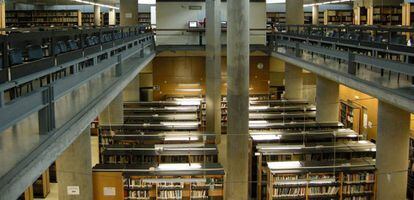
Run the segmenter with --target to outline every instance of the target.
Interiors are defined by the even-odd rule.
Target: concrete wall
[[[187,21],[204,21],[205,15],[205,2],[161,2],[157,4],[157,29],[188,29]],[[198,33],[188,32],[185,30],[180,31],[157,31],[157,44],[161,45],[164,44],[179,44],[183,45],[188,44],[199,44],[199,37]],[[252,2],[250,5],[250,28],[266,28],[266,5],[264,2],[260,3]],[[256,31],[251,33],[250,42],[253,44],[265,44],[265,32]],[[221,5],[221,21],[227,21],[227,3],[223,2]],[[226,44],[226,33],[222,33],[222,43]],[[202,8],[200,10],[195,10],[191,8],[197,6]],[[203,43],[205,42],[204,35],[203,37]]]

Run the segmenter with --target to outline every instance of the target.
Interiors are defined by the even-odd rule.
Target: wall
[[[187,21],[204,21],[205,15],[205,2],[159,2],[156,7],[157,21],[157,29],[188,29]],[[199,37],[198,33],[182,30],[180,31],[157,31],[157,44],[161,45],[166,44],[184,45],[199,44]],[[266,5],[264,2],[260,3],[254,2],[250,2],[250,28],[266,28],[266,12],[265,14]],[[250,42],[253,44],[265,44],[265,32],[261,31],[256,31],[251,33]],[[227,3],[221,3],[221,21],[227,21]],[[194,10],[190,9],[190,6],[201,6],[201,10]],[[222,33],[222,43],[226,44],[226,33]],[[203,36],[203,43],[205,40]]]
[[[159,56],[154,59],[153,64],[153,84],[155,87],[159,87],[159,90],[155,90],[153,96],[153,100],[161,100],[168,96],[186,95],[187,96],[197,96],[205,94],[205,58],[202,54],[198,56]],[[268,93],[269,89],[269,56],[250,56],[250,94]],[[226,68],[226,57],[222,56],[222,87],[221,91],[223,95],[226,94],[226,79],[227,75]],[[201,91],[184,91],[181,89],[201,89]],[[262,69],[257,68],[259,62],[260,63],[264,64]]]
[[[367,109],[368,119],[367,135],[367,139],[374,139],[375,141],[377,134],[377,126],[378,104],[378,100],[375,98],[368,95],[342,85],[340,85],[340,99],[346,101],[351,100],[353,103],[358,104],[363,106]]]

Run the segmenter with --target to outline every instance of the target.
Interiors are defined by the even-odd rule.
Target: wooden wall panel
[[[183,56],[181,57],[156,57],[153,64],[153,76],[154,86],[159,86],[159,90],[154,92],[154,100],[163,100],[167,95],[180,96],[205,95],[205,56],[193,56],[187,57]],[[250,56],[250,94],[268,93],[269,89],[269,57],[265,56]],[[222,57],[222,94],[226,94],[226,75],[227,77],[226,69],[226,57]],[[186,92],[178,90],[187,88],[199,88],[201,91]],[[263,68],[260,69],[257,67],[259,63],[263,63]],[[197,85],[188,85],[186,86],[182,84],[199,84]]]
[[[93,172],[93,195],[95,200],[123,200],[124,198],[123,178],[121,172]],[[115,188],[115,194],[114,196],[110,195],[104,195],[104,191],[105,187],[111,188]]]

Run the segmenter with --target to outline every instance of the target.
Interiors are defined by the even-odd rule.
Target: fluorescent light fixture
[[[104,7],[114,9],[119,9],[119,7],[112,6],[98,3],[93,2],[89,1],[81,0],[72,0],[72,1],[80,3],[92,5],[96,5],[102,7]]]
[[[200,84],[198,83],[180,83],[179,82],[178,87],[188,87],[193,88],[200,87]]]
[[[266,0],[266,3],[269,3],[267,4],[272,3],[284,3],[287,1],[285,0]]]
[[[203,90],[199,88],[177,88],[176,91],[185,92],[200,92]]]
[[[159,164],[158,169],[161,170],[169,171],[182,170],[190,170],[199,169],[201,168],[201,164],[199,163],[161,163],[163,164]]]
[[[199,124],[199,122],[190,122],[185,121],[181,122],[161,122],[162,125],[167,126],[198,126]]]
[[[143,179],[142,181],[145,183],[205,183],[206,181],[206,179],[201,178],[197,178],[185,179],[177,178],[173,179],[174,178],[170,179]]]
[[[249,106],[249,110],[265,110],[269,108],[269,106]]]
[[[198,136],[193,136],[177,135],[167,135],[164,139],[164,141],[197,141],[199,139]]]
[[[253,120],[248,122],[250,123],[248,124],[266,124],[269,122],[265,120]]]
[[[260,141],[273,140],[279,140],[281,139],[281,135],[267,134],[251,134],[252,139],[256,141]]]
[[[348,134],[347,137],[354,138],[358,137],[358,135],[356,134]]]
[[[138,0],[138,3],[141,4],[156,4],[156,0]]]
[[[361,140],[357,142],[360,144],[368,144],[370,142],[365,140]]]
[[[263,150],[291,150],[295,149],[298,150],[306,147],[303,145],[260,145],[262,146],[258,146],[257,148]]]
[[[299,161],[285,161],[281,162],[269,162],[267,163],[269,168],[272,169],[285,169],[296,168],[301,167],[301,165]]]
[[[197,106],[201,104],[202,99],[200,98],[176,98],[175,101],[180,105],[187,106],[185,105],[189,106],[194,105],[192,106]]]
[[[181,106],[168,106],[163,108],[166,108],[164,109],[171,110],[197,110],[197,107],[195,106],[189,106],[185,107]]]

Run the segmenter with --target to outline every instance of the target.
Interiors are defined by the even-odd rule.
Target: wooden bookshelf
[[[327,25],[334,25],[349,24],[353,24],[353,10],[325,10],[324,13],[324,24]]]
[[[109,13],[103,13],[103,25],[107,26],[108,24],[109,26]],[[120,14],[118,11],[116,14],[115,12],[115,17],[116,17],[115,21],[115,25],[119,25],[120,23]]]
[[[382,6],[380,7],[374,7],[373,10],[373,21],[374,25],[382,25],[391,26],[398,25],[402,25],[402,7],[400,6]]]
[[[29,186],[21,196],[16,199],[18,200],[34,200],[33,190],[33,186],[31,186],[33,185]]]
[[[180,199],[200,199],[223,200],[223,190],[224,170],[220,164],[202,165],[201,169],[177,170],[163,170],[156,167],[146,168],[149,166],[106,165],[99,164],[93,168],[94,186],[94,194],[100,193],[110,186],[117,194],[109,199],[120,200],[126,199],[130,200],[134,199],[149,200]],[[109,198],[101,195],[95,195],[97,200],[105,200]],[[122,180],[122,185],[118,184]]]
[[[286,22],[286,13],[284,12],[267,12],[267,23],[274,24],[285,24]]]
[[[57,27],[80,26],[82,25],[82,16],[80,10],[10,10],[6,12],[6,27],[44,27],[53,26]]]
[[[33,189],[34,197],[39,198],[46,198],[50,191],[50,183],[49,170],[46,170],[35,182],[33,185]]]
[[[313,16],[312,17],[312,12],[305,12],[304,15],[304,24],[312,24]],[[324,12],[320,11],[322,12],[319,12],[318,17],[318,22],[319,24],[323,24],[324,22]]]
[[[146,13],[138,13],[138,20],[141,25],[151,25],[151,13],[147,12],[149,13],[144,12]]]
[[[92,12],[83,12],[82,15],[82,26],[94,26],[95,24],[94,17],[94,13]],[[105,25],[104,22],[104,13],[101,13],[101,23],[104,23],[101,25]]]
[[[267,196],[267,200],[282,199],[333,199],[348,200],[361,198],[362,199],[371,200],[375,199],[375,169],[373,160],[368,161],[358,160],[341,165],[335,165],[332,163],[306,162],[293,162],[287,161],[268,163],[269,166],[280,164],[284,167],[269,167],[267,172],[271,175],[268,177]],[[286,167],[293,164],[293,167]]]

